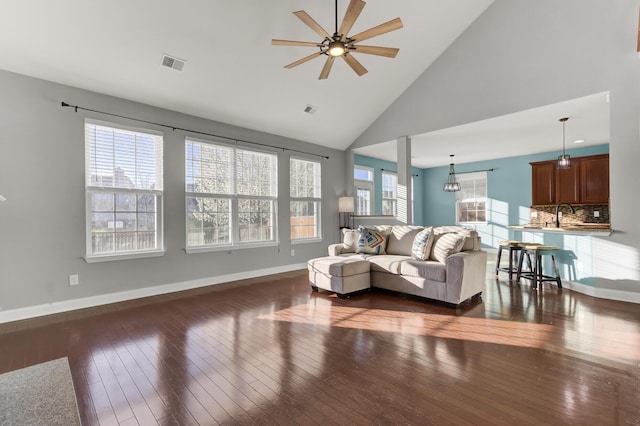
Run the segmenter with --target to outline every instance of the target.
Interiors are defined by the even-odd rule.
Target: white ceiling
[[[422,168],[442,166],[449,163],[449,154],[455,154],[454,160],[457,164],[561,150],[562,146],[562,126],[558,119],[564,117],[570,117],[566,124],[566,149],[609,143],[609,112],[608,93],[600,93],[550,105],[450,128],[411,137],[412,166]],[[356,153],[393,162],[397,161],[396,141],[391,141],[356,149]],[[579,144],[573,144],[577,140],[584,140]]]
[[[291,13],[303,9],[329,32],[334,33],[334,2],[329,0],[243,0],[200,0],[178,1],[163,0],[109,1],[67,0],[3,0],[0,18],[0,69],[70,85],[218,121],[345,150],[494,0],[370,0],[352,29],[354,34],[397,17],[402,19],[404,28],[372,39],[365,44],[401,48],[396,59],[361,54],[356,56],[370,72],[359,78],[343,61],[337,61],[328,80],[317,80],[324,61],[318,58],[290,70],[282,67],[311,53],[314,48],[271,46],[271,38],[320,42],[318,35]],[[159,66],[163,52],[187,61],[181,72]],[[348,0],[340,0],[338,10],[340,22],[348,4]],[[309,103],[319,110],[311,116],[302,111]]]

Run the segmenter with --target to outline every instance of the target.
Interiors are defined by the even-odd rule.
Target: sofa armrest
[[[340,243],[336,243],[334,244],[330,244],[328,247],[328,252],[329,256],[336,256],[340,255],[343,251],[344,247],[344,244]]]
[[[449,256],[446,260],[446,302],[456,304],[456,305],[475,295],[484,291],[486,281],[487,269],[487,252],[480,250],[474,251],[464,251]]]

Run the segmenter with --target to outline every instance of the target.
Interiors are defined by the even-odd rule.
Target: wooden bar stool
[[[538,283],[541,290],[543,282],[556,282],[558,288],[562,288],[561,280],[555,257],[555,255],[559,247],[546,245],[522,245],[520,258],[518,263],[517,276],[516,280],[519,284],[521,278],[529,279],[532,281],[531,288],[538,289]],[[550,254],[555,275],[547,275],[543,273],[543,256]],[[522,270],[523,261],[526,256],[529,270]]]
[[[517,271],[513,267],[518,264],[520,258],[519,254],[522,248],[519,241],[509,240],[504,241],[500,241],[497,254],[497,258],[495,272],[497,278],[499,272],[507,272],[509,281],[511,281],[513,277],[513,273]],[[501,266],[502,250],[508,250],[508,254],[509,258],[508,266]]]

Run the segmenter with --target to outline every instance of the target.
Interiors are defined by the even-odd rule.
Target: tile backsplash
[[[575,214],[571,213],[569,208],[565,204],[561,208],[562,216],[560,220],[561,224],[603,223],[610,223],[609,214],[609,206],[605,204],[596,205],[590,204],[588,205],[572,205],[575,210]],[[530,224],[545,226],[552,226],[555,222],[555,216],[556,206],[543,205],[545,206],[531,206],[530,211],[531,211]],[[599,217],[595,216],[599,213]]]

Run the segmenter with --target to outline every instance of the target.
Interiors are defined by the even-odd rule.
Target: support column
[[[412,199],[411,200],[412,190],[411,149],[411,140],[409,136],[405,136],[397,138],[397,175],[398,179],[397,196],[397,219],[401,222],[407,224],[413,224]]]

